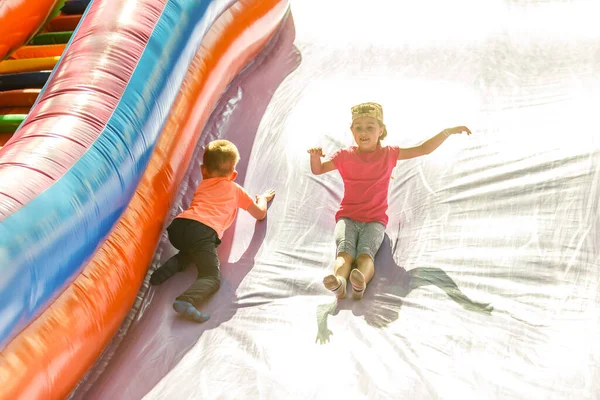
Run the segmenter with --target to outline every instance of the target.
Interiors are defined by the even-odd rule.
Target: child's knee
[[[337,256],[337,261],[340,263],[351,264],[354,262],[354,258],[351,254],[341,251],[343,252],[339,252]]]
[[[365,265],[374,264],[374,261],[372,256],[368,254],[364,253],[362,253],[356,258],[356,262],[357,266],[361,265]]]

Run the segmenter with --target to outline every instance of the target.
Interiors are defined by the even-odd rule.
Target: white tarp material
[[[102,375],[85,397],[89,399],[500,399],[598,399],[600,395],[599,238],[600,127],[600,4],[596,1],[393,1],[301,0],[292,2],[293,23],[289,20],[271,49],[227,90],[198,146],[220,137],[236,142],[242,154],[238,181],[254,194],[273,186],[278,191],[265,222],[256,223],[243,211],[219,248],[222,263],[223,287],[202,310],[212,315],[207,323],[197,324],[176,318],[171,302],[196,278],[191,269],[148,291],[141,312]],[[376,274],[361,303],[347,299],[337,303],[320,281],[331,271],[334,255],[334,215],[344,190],[338,172],[314,177],[310,172],[307,148],[322,145],[326,154],[351,144],[350,107],[366,100],[383,104],[390,144],[413,146],[450,126],[467,125],[474,134],[451,136],[434,154],[398,163],[390,188],[387,237],[376,258]],[[192,167],[189,180],[182,186],[184,204],[189,201],[200,174]],[[174,251],[167,243],[158,253],[164,262]]]

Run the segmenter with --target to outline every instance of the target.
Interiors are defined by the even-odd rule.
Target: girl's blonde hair
[[[210,173],[219,176],[226,176],[233,172],[240,159],[239,153],[237,148],[234,144],[227,140],[216,140],[211,142],[205,147],[203,157],[203,164]]]

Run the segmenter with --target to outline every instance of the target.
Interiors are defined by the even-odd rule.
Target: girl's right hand
[[[323,152],[321,147],[316,147],[314,148],[310,148],[308,151],[308,153],[312,156],[324,157],[325,155]]]

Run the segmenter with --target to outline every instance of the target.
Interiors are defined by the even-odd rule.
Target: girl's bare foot
[[[338,299],[343,299],[346,295],[346,281],[343,277],[338,277],[332,274],[327,276],[323,279],[323,283],[326,288],[334,293]]]
[[[350,280],[352,287],[352,298],[356,300],[362,299],[366,285],[364,275],[357,269],[353,269],[350,275]]]

